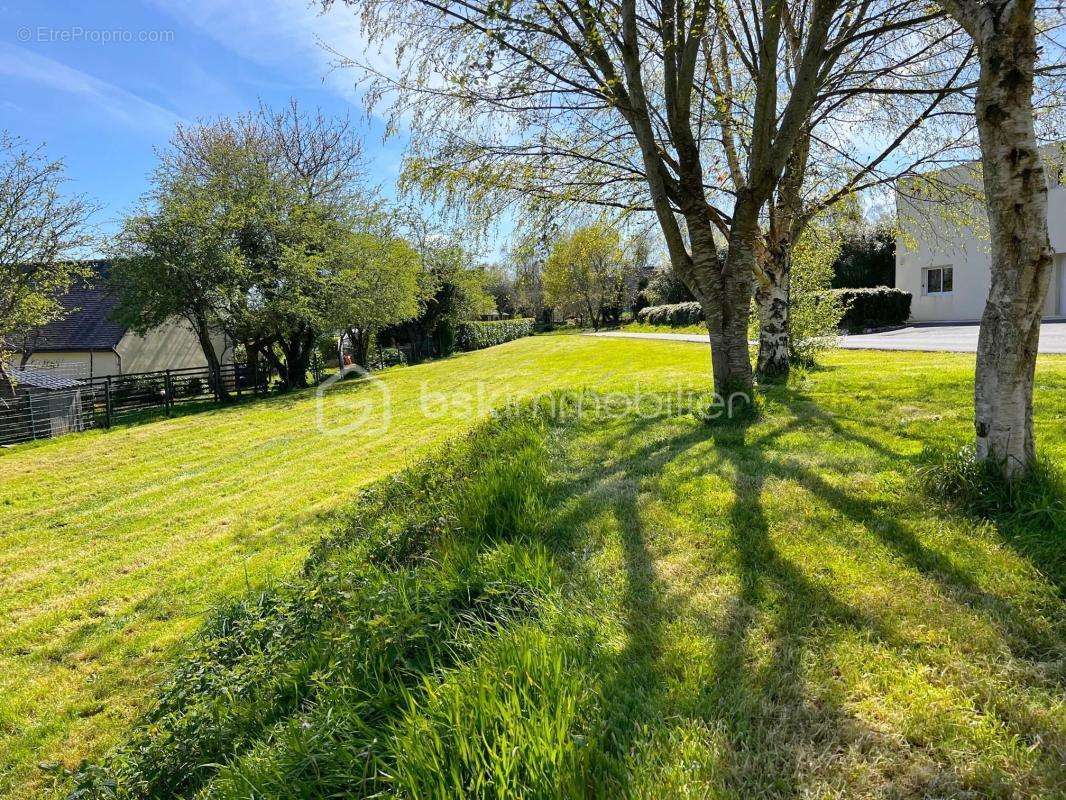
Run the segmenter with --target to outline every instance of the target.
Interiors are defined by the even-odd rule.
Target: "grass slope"
[[[706,710],[696,720],[686,709],[735,673],[776,675],[776,652],[790,665],[778,689],[737,685],[728,700],[755,688],[761,714],[793,713],[773,693],[790,687],[799,706],[832,702],[914,750],[891,764],[973,783],[960,764],[972,754],[1004,786],[1048,785],[1043,747],[1061,746],[1061,605],[1032,565],[999,544],[993,528],[931,510],[907,489],[906,474],[924,442],[966,438],[971,358],[945,354],[879,354],[873,371],[867,353],[839,353],[733,444],[683,416],[652,422],[625,419],[548,433],[531,457],[552,487],[511,550],[499,551],[506,519],[470,536],[493,491],[453,497],[432,542],[454,541],[458,562],[440,572],[405,573],[426,565],[394,564],[388,530],[380,557],[354,546],[327,560],[337,579],[364,578],[399,605],[380,604],[361,581],[340,595],[354,619],[380,607],[396,615],[338,651],[305,626],[327,660],[340,651],[381,679],[381,706],[348,715],[350,742],[365,718],[398,724],[399,696],[410,706],[412,733],[389,741],[400,752],[423,740],[423,713],[450,719],[488,675],[574,674],[574,686],[554,686],[560,716],[542,715],[529,723],[555,730],[552,747],[536,732],[512,731],[513,740],[544,747],[541,774],[557,774],[575,733],[598,741],[596,762],[567,761],[569,773],[606,790],[635,779],[684,791],[747,785],[765,757],[782,751],[798,765],[836,753],[807,743],[810,727],[792,720],[788,740],[730,757],[747,759],[749,774],[720,773],[723,750],[758,743]],[[392,408],[389,434],[327,437],[317,433],[313,400],[298,396],[14,450],[0,457],[0,498],[5,514],[0,556],[3,672],[0,687],[5,792],[22,798],[64,779],[48,762],[70,765],[113,742],[159,680],[162,665],[217,599],[291,571],[361,485],[397,469],[475,421],[456,398],[483,396],[485,409],[506,392],[520,396],[573,385],[620,391],[638,384],[651,391],[704,386],[707,353],[700,345],[546,336],[384,376]],[[267,729],[234,725],[240,748],[221,737],[211,758],[241,770],[245,753],[263,753],[265,781],[276,757],[297,768],[302,758],[276,749],[278,730],[299,744],[299,731],[323,732],[296,713],[319,682],[321,663],[297,663],[292,674],[266,660],[263,674],[291,676],[281,701],[269,694],[244,717]],[[1040,368],[1038,429],[1049,455],[1063,459],[1065,360],[1043,359]],[[882,652],[838,618],[839,604],[858,605],[914,638]],[[1006,687],[1031,727],[990,715],[983,692]],[[395,641],[432,640],[401,680],[389,672]],[[953,761],[939,731],[923,733],[915,718],[961,726],[963,745]],[[505,681],[489,706],[535,703]],[[251,605],[268,631],[277,619],[269,592]],[[491,600],[469,611],[470,585],[488,586]],[[975,719],[991,720],[984,744],[965,735]],[[342,400],[360,400],[371,387],[348,383],[338,390]],[[194,691],[173,695],[177,716],[194,706]],[[904,686],[924,687],[932,675],[937,690],[911,699]],[[327,406],[326,422],[349,419],[352,409]],[[191,729],[176,754],[197,758]],[[590,642],[563,635],[578,619]],[[207,771],[194,780],[222,787],[224,777]],[[420,681],[428,707],[404,694]],[[254,641],[237,648],[252,672]],[[809,780],[774,766],[774,780]],[[435,393],[428,417],[419,401],[424,389]],[[308,605],[298,593],[290,604],[297,618]],[[741,707],[739,725],[764,724]],[[823,769],[812,785],[838,785]],[[456,631],[450,640],[427,636],[425,630]],[[679,741],[659,717],[677,719]],[[395,528],[408,531],[403,501]],[[208,719],[231,718],[225,702]],[[473,716],[494,730],[498,715]],[[462,743],[439,741],[445,755]],[[869,675],[856,658],[873,658]],[[861,746],[850,764],[864,766]],[[1037,753],[1025,763],[1016,749]]]
[[[555,387],[582,385],[600,388],[702,386],[708,357],[699,347],[660,346],[568,336],[550,336],[528,339],[426,365],[382,373],[389,400],[387,433],[381,389],[347,381],[332,389],[323,412],[325,428],[337,430],[369,409],[367,428],[327,437],[317,427],[315,394],[307,392],[113,430],[87,433],[0,451],[0,795],[24,798],[65,780],[61,772],[105,748],[144,705],[147,693],[159,682],[160,666],[219,600],[291,572],[330,524],[330,513],[352,501],[356,489],[427,454],[436,444],[471,426],[504,397],[523,397]]]
[[[126,744],[78,779],[84,797],[319,798],[342,796],[469,797],[1055,797],[1066,787],[1065,608],[1060,590],[1062,561],[1040,561],[1027,545],[1066,537],[1061,513],[1048,528],[1019,518],[997,527],[938,507],[913,490],[914,462],[930,431],[928,413],[901,398],[946,379],[944,375],[908,372],[897,362],[859,387],[853,365],[827,370],[802,386],[772,389],[757,424],[706,426],[690,414],[597,413],[591,398],[569,395],[505,417],[366,494],[310,559],[301,577],[274,593],[255,595],[219,614],[166,685],[155,708]],[[1044,375],[1044,387],[1060,392],[1065,377],[1059,363]],[[944,387],[926,397],[934,403],[952,393]]]

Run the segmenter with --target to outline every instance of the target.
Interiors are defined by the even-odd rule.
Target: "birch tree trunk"
[[[975,382],[976,454],[1012,480],[1028,472],[1036,458],[1033,425],[1033,385],[1041,316],[1051,277],[1053,258],[1047,226],[1047,184],[1035,134],[1032,100],[1037,53],[1034,0],[965,1],[944,3],[977,44],[981,64],[975,110],[982,154],[983,179],[989,222],[991,250],[991,283],[979,335]]]
[[[800,135],[781,179],[776,198],[770,205],[768,227],[765,244],[760,253],[762,257],[755,271],[755,297],[759,323],[759,347],[756,371],[760,381],[782,381],[787,379],[790,370],[791,344],[790,310],[791,306],[791,275],[794,246],[804,226],[802,188],[805,177],[810,147],[810,131],[804,131]]]
[[[769,249],[755,293],[759,326],[759,346],[756,371],[760,381],[782,381],[787,379],[790,369],[790,322],[791,246],[780,242],[778,247]]]

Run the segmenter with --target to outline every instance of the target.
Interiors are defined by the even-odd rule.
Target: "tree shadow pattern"
[[[978,615],[999,633],[1014,658],[1033,663],[1052,662],[1063,654],[1062,630],[1037,629],[1011,601],[982,588],[980,580],[901,522],[896,505],[841,488],[800,458],[775,452],[774,441],[793,431],[814,432],[846,442],[873,458],[899,460],[901,455],[873,436],[850,430],[808,397],[794,394],[789,405],[791,416],[758,437],[741,424],[680,426],[672,435],[632,447],[653,431],[657,421],[644,419],[618,426],[612,435],[599,438],[599,452],[584,455],[585,468],[573,476],[561,495],[571,501],[559,524],[565,527],[600,505],[612,514],[620,540],[625,580],[621,610],[626,643],[606,673],[599,694],[608,752],[612,755],[609,796],[655,796],[654,788],[634,783],[633,757],[647,731],[672,719],[697,721],[715,733],[720,744],[710,796],[725,792],[736,797],[796,797],[809,795],[812,772],[853,748],[898,747],[899,741],[868,725],[830,698],[815,695],[804,686],[803,659],[841,629],[878,645],[913,652],[921,648],[901,635],[889,615],[849,605],[808,568],[792,562],[777,546],[766,508],[766,483],[769,478],[797,484],[830,509],[874,536],[891,557],[920,575],[963,611]],[[671,465],[713,451],[710,468],[732,483],[726,538],[739,589],[714,616],[701,613],[657,577],[655,538],[663,533],[648,529],[642,515],[640,492],[662,493],[662,472]],[[664,654],[667,627],[686,614],[704,624],[715,641],[704,687],[688,698],[670,694],[670,665]],[[922,766],[912,774],[880,776],[889,795],[922,796],[961,789],[952,765],[924,750],[914,754]],[[770,652],[752,650],[756,627]],[[694,581],[698,583],[723,567],[713,563]],[[1055,760],[1054,746],[1047,746],[1040,756]]]

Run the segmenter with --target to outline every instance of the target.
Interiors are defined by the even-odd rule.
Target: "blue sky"
[[[346,55],[386,64],[390,56],[364,44],[354,13],[340,6],[324,16],[303,0],[93,0],[89,2],[0,2],[0,127],[34,144],[44,143],[49,156],[66,161],[70,190],[85,194],[102,206],[93,223],[105,234],[115,230],[123,215],[135,207],[156,161],[156,151],[165,146],[177,124],[255,109],[260,101],[279,108],[294,96],[309,110],[319,106],[326,114],[350,115],[362,129],[371,163],[369,179],[389,192],[399,172],[403,141],[395,138],[384,143],[382,121],[365,117],[355,85],[357,76],[352,70],[335,70],[325,44]]]

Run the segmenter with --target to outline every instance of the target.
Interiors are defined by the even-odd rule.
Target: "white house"
[[[99,262],[94,265],[96,274],[92,280],[81,281],[60,299],[67,312],[65,316],[29,334],[28,343],[32,350],[25,367],[37,371],[50,371],[66,377],[78,379],[192,367],[205,367],[207,363],[198,340],[189,325],[181,320],[174,320],[140,336],[110,317],[117,299],[107,282],[108,262]],[[232,349],[220,335],[214,346],[223,364],[232,362]]]
[[[968,210],[979,206],[980,171],[977,164],[964,164],[935,174],[938,185],[959,188],[936,193],[936,199],[917,199],[911,184],[903,183],[897,193],[897,212],[900,228],[896,244],[896,286],[912,294],[911,320],[916,322],[979,321],[982,315],[990,284],[990,258],[987,234],[982,234],[980,227],[988,225],[982,214],[971,214]],[[1063,145],[1047,148],[1045,162],[1049,179],[1049,231],[1056,262],[1045,307],[1046,318],[1066,318],[1066,189],[1063,166]],[[981,221],[967,224],[967,218]]]

